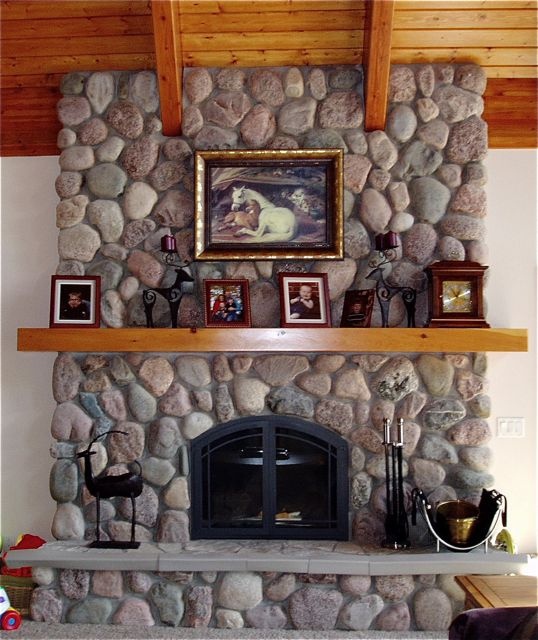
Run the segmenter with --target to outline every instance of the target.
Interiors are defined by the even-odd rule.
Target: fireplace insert
[[[192,520],[191,535],[193,539],[207,538],[324,539],[348,540],[348,443],[338,435],[316,424],[297,418],[271,415],[242,418],[215,427],[193,440],[191,448],[191,486]]]

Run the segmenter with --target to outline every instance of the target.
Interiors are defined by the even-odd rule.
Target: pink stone
[[[110,598],[121,598],[123,595],[123,590],[122,571],[103,571],[94,571],[92,579],[92,590],[94,594]]]
[[[165,271],[165,267],[156,258],[145,252],[138,250],[134,250],[128,258],[127,265],[130,271],[144,284],[150,287],[155,287],[159,286]]]
[[[114,624],[141,626],[153,626],[155,622],[150,609],[149,604],[145,601],[138,598],[130,598],[123,601],[119,606],[112,620]]]

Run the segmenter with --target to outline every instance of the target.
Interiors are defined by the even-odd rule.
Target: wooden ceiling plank
[[[380,2],[373,0],[368,0],[366,7],[365,42],[363,60],[365,79],[365,116],[364,125],[366,131],[379,130],[385,130],[386,115],[388,100],[391,59],[392,28],[394,12],[394,0],[387,0]]]
[[[182,97],[182,48],[180,38],[180,23],[178,11],[181,11],[181,0],[177,3],[172,0],[160,0],[160,2],[151,2],[154,31],[155,53],[160,96],[161,118],[163,129],[163,134],[167,136],[177,136],[181,134]]]
[[[274,50],[271,49],[238,51],[234,49],[223,51],[206,51],[194,52],[186,51],[183,58],[184,66],[191,67],[223,67],[230,66],[237,67],[304,66],[322,65],[348,65],[362,64],[362,48],[354,49],[311,50],[307,49],[298,49]]]
[[[397,4],[394,19],[394,30],[403,29],[435,29],[439,30],[452,29],[493,29],[497,28],[506,29],[535,27],[537,23],[537,12],[532,9],[511,10],[505,9],[492,9],[477,11],[462,10],[456,11],[451,10],[435,11],[400,11]]]
[[[82,2],[78,0],[67,1],[63,0],[16,0],[2,0],[0,7],[2,15],[2,22],[9,20],[40,19],[59,18],[82,18],[92,16],[151,15],[149,7],[149,1],[143,2],[139,0],[120,0],[116,1],[110,0],[86,0]]]

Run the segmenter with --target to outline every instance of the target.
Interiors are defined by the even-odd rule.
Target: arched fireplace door
[[[316,424],[292,417],[270,415],[242,418],[214,427],[191,442],[191,465],[192,538],[307,539],[348,540],[348,445],[340,436]]]

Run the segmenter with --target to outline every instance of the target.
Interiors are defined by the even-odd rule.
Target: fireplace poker
[[[391,483],[390,460],[389,447],[392,447],[391,438],[390,419],[384,418],[383,422],[384,428],[384,439],[383,443],[385,451],[386,495],[386,509],[387,513],[385,523],[386,538],[383,543],[386,547],[392,547],[395,536],[395,516],[394,509],[395,505],[393,499],[394,496],[391,497]]]
[[[397,440],[396,444],[398,463],[398,507],[396,544],[400,548],[405,548],[409,547],[408,532],[409,534],[407,515],[405,511],[405,507],[403,481],[403,429],[404,419],[398,419]]]

